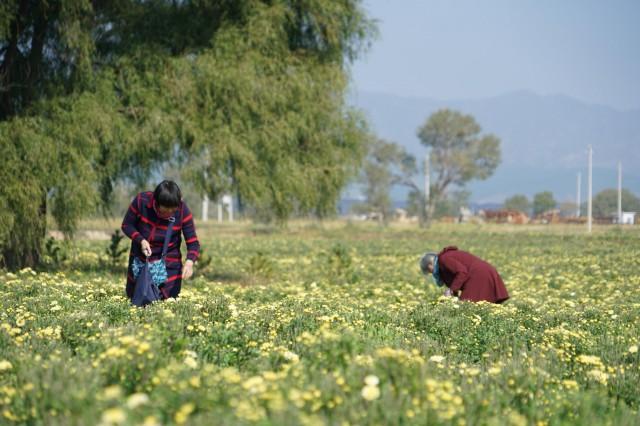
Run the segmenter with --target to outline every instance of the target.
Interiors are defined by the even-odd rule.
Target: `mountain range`
[[[473,116],[482,128],[482,134],[491,133],[501,139],[502,161],[492,176],[484,181],[472,181],[466,186],[472,193],[472,201],[476,203],[500,203],[513,194],[525,194],[531,199],[536,192],[552,191],[557,201],[574,201],[576,197],[577,173],[581,172],[581,200],[585,202],[587,195],[587,183],[588,145],[593,146],[593,193],[617,186],[617,164],[621,161],[623,170],[623,187],[640,195],[640,110],[619,110],[611,107],[591,104],[563,95],[541,95],[525,90],[482,99],[454,100],[445,101],[418,97],[413,98],[373,92],[360,91],[350,94],[349,103],[364,113],[373,132],[381,138],[398,143],[419,159],[423,158],[427,151],[416,136],[418,128],[423,125],[431,114],[441,108],[453,109]],[[398,188],[393,191],[393,198],[397,200],[406,198],[406,191]],[[422,182],[418,176],[415,181]]]

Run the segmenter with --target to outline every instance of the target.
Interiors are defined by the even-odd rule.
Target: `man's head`
[[[426,252],[420,260],[420,266],[421,270],[424,275],[428,275],[433,273],[435,260],[437,258],[437,254],[432,252]]]

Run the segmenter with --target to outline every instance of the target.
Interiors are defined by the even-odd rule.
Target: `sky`
[[[593,104],[603,105],[623,110],[640,108],[640,0],[364,0],[364,6],[370,16],[378,21],[379,36],[365,54],[353,64],[351,69],[353,89],[413,97],[424,97],[444,100],[484,98],[527,89],[540,95],[563,94]]]

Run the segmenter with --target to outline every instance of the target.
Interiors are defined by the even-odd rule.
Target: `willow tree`
[[[268,211],[283,220],[296,210],[325,214],[332,210],[341,189],[362,158],[364,134],[363,122],[344,102],[349,64],[369,42],[373,28],[357,0],[299,2],[246,0],[218,1],[121,0],[117,1],[59,0],[12,0],[0,6],[0,154],[11,166],[2,170],[1,206],[6,213],[0,219],[0,242],[4,264],[11,268],[37,265],[49,210],[63,231],[70,236],[79,218],[99,204],[108,205],[114,183],[123,178],[143,181],[164,161],[181,158],[187,175],[199,189],[213,197],[231,189],[256,208]]]

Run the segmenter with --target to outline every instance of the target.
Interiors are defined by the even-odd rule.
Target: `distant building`
[[[527,224],[530,220],[527,214],[518,210],[513,210],[504,209],[500,210],[482,210],[479,212],[479,216],[489,222],[500,223],[523,224]]]
[[[622,212],[621,224],[627,224],[631,225],[635,224],[635,218],[636,212]]]
[[[473,216],[473,214],[470,208],[466,207],[460,207],[459,212],[459,217],[458,219],[459,223],[465,223],[470,222]]]

